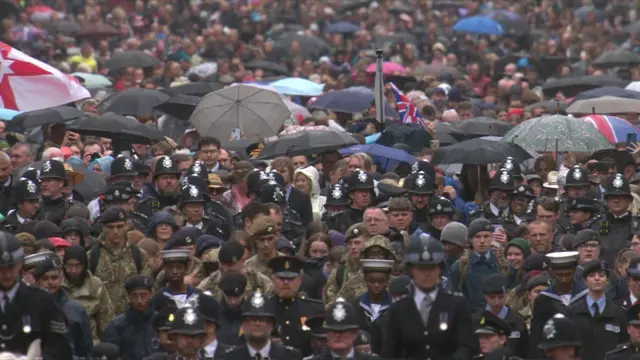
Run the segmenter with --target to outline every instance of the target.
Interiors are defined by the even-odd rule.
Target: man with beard
[[[111,167],[110,176],[107,181],[111,184],[122,182],[133,186],[133,182],[138,173],[135,170],[133,162],[127,157],[123,156],[119,156],[112,162]],[[96,198],[89,202],[88,207],[91,214],[91,219],[95,221],[105,209],[102,199]]]
[[[428,222],[428,215],[430,199],[434,192],[434,185],[433,180],[425,171],[420,171],[411,174],[405,181],[405,187],[407,188],[408,196],[413,206],[413,220],[424,227]]]
[[[3,224],[6,231],[15,232],[22,223],[35,220],[40,208],[40,204],[41,194],[39,185],[35,182],[28,179],[22,179],[13,185],[13,195],[16,205],[15,210],[5,217]]]
[[[557,249],[559,252],[561,249],[560,244],[553,245],[553,236],[551,224],[543,220],[534,220],[527,225],[527,230],[526,237],[531,245],[531,249],[533,253],[545,254]]]
[[[52,295],[41,289],[29,286],[19,281],[23,265],[24,252],[18,240],[12,234],[5,232],[0,232],[0,299],[3,299],[0,303],[3,314],[14,314],[10,317],[0,316],[0,346],[6,351],[22,354],[26,354],[31,343],[37,339],[41,340],[42,355],[44,359],[71,359],[73,355],[71,346],[69,342],[65,314],[56,304]]]
[[[364,210],[370,205],[375,198],[374,183],[373,178],[367,173],[361,169],[357,169],[347,178],[349,197],[351,201],[350,207],[341,213],[329,218],[327,222],[327,226],[329,230],[335,230],[343,233],[352,225],[363,221]]]
[[[107,324],[115,317],[113,306],[109,295],[101,280],[93,275],[88,270],[88,259],[85,251],[80,245],[72,245],[66,249],[63,261],[64,276],[62,285],[71,298],[82,305],[90,318],[91,327],[94,343],[98,343],[101,336],[106,328]]]
[[[177,204],[180,189],[178,181],[180,174],[177,163],[168,156],[163,156],[156,161],[153,176],[153,183],[145,185],[143,189],[143,199],[138,202],[135,210],[149,218],[154,214],[158,212],[165,207],[172,206]]]
[[[276,359],[301,360],[302,358],[298,351],[290,347],[285,347],[276,343],[271,341],[271,335],[274,329],[276,320],[275,313],[275,299],[267,296],[260,292],[256,292],[251,294],[247,300],[242,303],[242,314],[243,320],[241,329],[244,334],[245,344],[233,348],[226,352],[221,359],[232,360],[249,360]]]
[[[197,300],[202,291],[191,286],[185,283],[184,279],[187,272],[190,256],[190,251],[185,249],[177,250],[165,250],[161,252],[163,263],[164,277],[167,282],[167,286],[154,294],[152,301],[152,308],[158,311],[169,305],[174,305],[179,308],[192,303],[197,303]]]
[[[101,339],[102,342],[108,342],[119,346],[121,356],[123,360],[139,360],[157,351],[155,346],[156,333],[154,326],[154,312],[150,304],[152,292],[153,280],[147,276],[141,275],[133,275],[127,279],[124,285],[129,302],[126,311],[120,314],[109,323]]]
[[[489,189],[489,200],[485,202],[477,209],[469,213],[469,220],[470,222],[476,218],[483,217],[493,222],[499,222],[502,218],[508,214],[508,209],[510,202],[510,196],[513,192],[515,188],[513,178],[507,170],[503,169],[497,171],[491,179]]]
[[[67,320],[67,324],[69,328],[69,340],[73,346],[74,357],[87,358],[93,345],[91,330],[90,320],[82,305],[70,299],[66,293],[62,288],[63,275],[59,258],[55,256],[47,259],[39,263],[36,267],[34,275],[39,287],[54,295],[56,301],[56,305],[64,311]]]
[[[71,206],[75,205],[87,208],[82,204],[68,200],[63,192],[67,182],[66,171],[63,163],[56,160],[48,160],[42,164],[39,175],[42,198],[38,220],[48,219],[50,217],[64,217]]]

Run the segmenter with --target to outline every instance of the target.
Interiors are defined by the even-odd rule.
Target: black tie
[[[5,293],[3,297],[4,307],[4,311],[2,311],[6,314],[9,313],[9,309],[11,302],[11,301],[10,297],[6,294]]]
[[[257,352],[254,357],[254,360],[262,360],[262,356],[260,352]]]
[[[599,318],[601,315],[600,310],[598,304],[594,302],[592,305],[593,313],[593,317],[595,318]]]

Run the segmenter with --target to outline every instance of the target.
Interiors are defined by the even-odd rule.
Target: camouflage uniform
[[[104,232],[97,239],[98,244],[101,248],[100,258],[96,268],[95,276],[103,281],[104,286],[111,298],[113,305],[115,314],[119,314],[126,310],[129,301],[124,286],[125,281],[131,276],[137,274],[136,264],[131,249],[131,245],[127,242],[122,250],[116,253],[111,249],[109,244],[106,242]],[[148,262],[148,256],[141,248],[140,250],[142,268],[140,274],[148,276],[152,275],[152,270]],[[91,250],[87,254],[90,265],[92,263],[91,254]]]
[[[198,258],[192,257],[189,262],[187,270],[185,275],[193,275],[194,273],[202,279],[206,277],[202,263]],[[157,291],[161,289],[166,286],[166,281],[164,277],[165,272],[163,268],[158,274],[155,279],[154,286],[154,291]]]
[[[100,279],[88,273],[81,286],[75,286],[63,278],[63,286],[70,298],[81,304],[87,313],[90,319],[94,345],[100,342],[100,337],[111,320],[116,316],[112,302],[108,292],[103,283]]]
[[[355,276],[346,279],[336,297],[341,297],[349,301],[355,300],[358,297],[367,291],[367,286],[364,279],[364,274],[361,266],[360,266]],[[377,235],[370,238],[362,249],[360,259],[364,258],[366,251],[371,248],[377,246],[387,251],[386,259],[391,260],[395,260],[395,256],[392,250],[391,243],[388,238],[381,235]],[[395,278],[392,275],[389,282]]]
[[[273,245],[275,249],[275,242],[277,239],[277,225],[273,219],[269,217],[257,219],[252,225],[250,231],[251,236],[250,240],[252,248],[256,248],[254,242],[259,238],[266,236],[276,236]],[[274,250],[275,255],[269,259],[265,260],[259,259],[257,254],[253,256],[246,261],[244,266],[245,270],[251,270],[263,274],[269,278],[271,278],[272,272],[268,265],[269,260],[278,256],[282,256],[286,255]]]
[[[271,279],[272,272],[268,265],[268,263],[271,259],[264,261],[259,259],[257,254],[245,261],[245,272],[250,271],[256,272],[266,276],[267,278]],[[276,252],[276,256],[273,258],[280,256],[285,256],[285,254],[280,252]]]
[[[250,269],[245,268],[243,272],[247,281],[247,285],[243,296],[246,298],[249,293],[257,290],[258,288],[263,293],[271,293],[274,291],[273,284],[270,278],[263,274]],[[220,302],[223,298],[223,293],[219,286],[220,280],[223,278],[219,270],[218,270],[202,281],[197,288],[205,291],[209,291]]]

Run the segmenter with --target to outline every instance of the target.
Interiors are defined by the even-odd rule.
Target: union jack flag
[[[426,128],[427,124],[420,112],[412,102],[391,82],[389,84],[394,94],[396,102],[397,109],[402,123],[407,123],[420,124]]]

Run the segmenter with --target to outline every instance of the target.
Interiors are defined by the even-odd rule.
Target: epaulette
[[[229,353],[236,349],[236,346],[233,346],[225,350],[225,353]]]
[[[610,355],[624,351],[630,348],[630,343],[624,343],[619,345],[614,349],[605,353],[605,355]]]
[[[133,214],[140,217],[148,220],[148,217],[145,215],[139,212],[134,211]]]
[[[299,351],[295,348],[291,346],[285,346],[286,349],[297,352]]]
[[[448,291],[449,294],[457,297],[463,297],[464,299],[464,294],[462,292]]]
[[[329,214],[329,218],[335,218],[345,213],[345,210],[344,210],[342,211],[341,211],[334,213],[330,215]]]
[[[301,295],[298,297],[302,300],[303,300],[316,303],[324,304],[325,303],[321,300],[308,297],[305,295]]]

